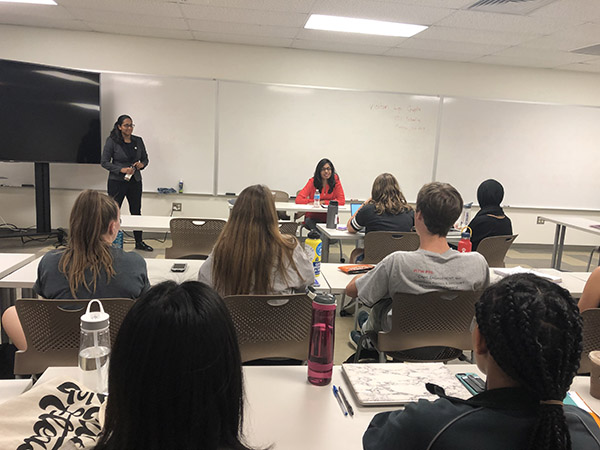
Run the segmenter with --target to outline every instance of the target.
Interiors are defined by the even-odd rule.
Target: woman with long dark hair
[[[317,164],[313,177],[309,179],[305,186],[298,194],[295,201],[298,204],[309,204],[314,202],[315,195],[317,190],[319,191],[321,205],[328,205],[331,200],[337,200],[339,205],[345,205],[345,195],[339,177],[336,172],[333,164],[328,158],[324,158]],[[316,223],[322,223],[326,221],[326,213],[308,212],[305,215],[305,226],[310,229],[316,229]]]
[[[466,450],[471,449],[566,450],[600,449],[600,431],[590,414],[576,407],[562,403],[578,369],[582,347],[582,322],[576,303],[567,291],[554,283],[530,274],[520,274],[507,277],[486,289],[476,305],[476,322],[473,332],[474,351],[479,369],[487,375],[485,391],[467,400],[446,397],[441,389],[433,389],[441,398],[433,402],[423,400],[407,405],[403,411],[377,414],[362,438],[365,450],[394,448],[415,450],[428,449]]]
[[[212,286],[222,295],[291,293],[295,291],[303,292],[307,286],[314,284],[314,274],[312,266],[302,247],[294,236],[280,234],[278,220],[272,194],[268,187],[261,185],[253,185],[244,189],[236,200],[226,225],[219,237],[211,254],[200,268],[199,280]]]
[[[133,252],[129,253],[111,246],[119,229],[119,208],[114,200],[105,194],[90,190],[86,190],[77,197],[70,214],[68,243],[66,249],[53,250],[43,256],[38,266],[38,274],[33,290],[42,297],[49,299],[67,299],[120,298],[137,298],[150,287],[147,275],[146,263],[141,256]],[[3,316],[3,325],[16,346],[21,350],[25,350],[27,345],[15,307],[10,307]]]
[[[242,435],[244,402],[241,360],[235,329],[224,303],[216,292],[203,283],[189,281],[179,285],[171,280],[155,286],[135,303],[123,321],[112,350],[109,372],[109,393],[103,432],[95,450],[161,450],[165,449],[248,450]]]
[[[149,161],[145,146],[141,137],[132,134],[135,126],[130,115],[121,115],[117,119],[109,136],[106,141],[102,154],[101,163],[102,167],[109,171],[109,175],[107,188],[109,196],[114,197],[120,208],[126,196],[131,215],[141,215],[142,185],[141,171],[147,167]],[[153,251],[152,247],[142,241],[142,231],[135,230],[134,233],[136,250]]]

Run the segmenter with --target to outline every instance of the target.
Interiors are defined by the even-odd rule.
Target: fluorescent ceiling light
[[[428,28],[427,26],[364,19],[322,15],[312,14],[304,28],[330,31],[347,32],[398,37],[410,37]]]
[[[0,2],[11,3],[18,3],[37,4],[48,5],[52,5],[56,6],[58,4],[53,0],[0,0]]]

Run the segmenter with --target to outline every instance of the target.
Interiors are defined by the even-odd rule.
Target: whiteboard
[[[122,114],[130,115],[136,125],[133,133],[143,138],[149,157],[149,165],[143,172],[143,190],[147,192],[154,191],[159,187],[170,187],[177,188],[179,180],[184,180],[184,191],[191,193],[214,193],[216,81],[198,79],[103,73],[101,77],[101,122],[103,146],[118,116]],[[98,189],[106,191],[108,172],[99,165],[69,164],[51,163],[50,168],[50,188]],[[34,163],[0,163],[0,175],[8,178],[0,180],[0,184],[17,186],[34,183]]]
[[[501,101],[445,98],[443,105],[437,174],[437,180],[451,182],[461,193],[465,202],[476,201],[476,191],[479,184],[486,179],[494,178],[501,182],[505,189],[504,203],[511,206],[595,209],[600,209],[598,151],[600,144],[600,108]]]
[[[239,192],[249,184],[265,184],[274,189],[285,191],[293,195],[302,188],[313,174],[318,161],[325,157],[332,161],[341,180],[347,198],[369,198],[374,177],[383,172],[390,172],[396,176],[407,198],[414,200],[420,187],[432,179],[439,97],[433,97],[387,93],[380,93],[228,82],[219,82],[219,136],[218,193]]]

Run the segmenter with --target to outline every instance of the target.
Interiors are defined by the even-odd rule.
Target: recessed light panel
[[[56,6],[58,4],[53,0],[0,0],[0,2],[7,3],[18,3],[35,4],[48,5],[52,5]]]
[[[304,28],[309,29],[344,32],[387,36],[400,37],[410,37],[428,28],[427,26],[365,19],[312,14]]]

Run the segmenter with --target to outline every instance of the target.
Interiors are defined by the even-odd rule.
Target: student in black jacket
[[[381,413],[375,416],[364,435],[363,444],[365,450],[395,449],[430,450],[508,449],[515,450],[584,450],[600,449],[600,430],[590,415],[579,408],[562,403],[579,366],[582,344],[582,321],[575,302],[567,291],[553,283],[530,274],[520,274],[508,277],[486,289],[476,306],[476,322],[473,332],[474,351],[479,369],[487,375],[486,385],[487,390],[467,400],[446,397],[440,387],[429,385],[441,398],[433,402],[422,400],[407,405],[403,411]]]
[[[472,250],[475,251],[481,240],[487,237],[509,235],[513,234],[511,221],[505,214],[500,205],[504,196],[504,188],[499,182],[493,179],[488,179],[480,184],[477,191],[477,197],[480,208],[480,210],[468,225],[472,231],[471,241],[472,243]]]
[[[115,123],[112,131],[105,144],[102,155],[101,166],[109,171],[108,186],[108,194],[115,199],[121,208],[125,196],[128,202],[131,215],[141,215],[142,183],[141,170],[145,169],[149,162],[144,143],[141,137],[132,135],[134,125],[130,116],[126,115],[120,115]],[[152,247],[142,241],[142,231],[134,231],[136,244],[135,248],[139,250],[153,251]]]

